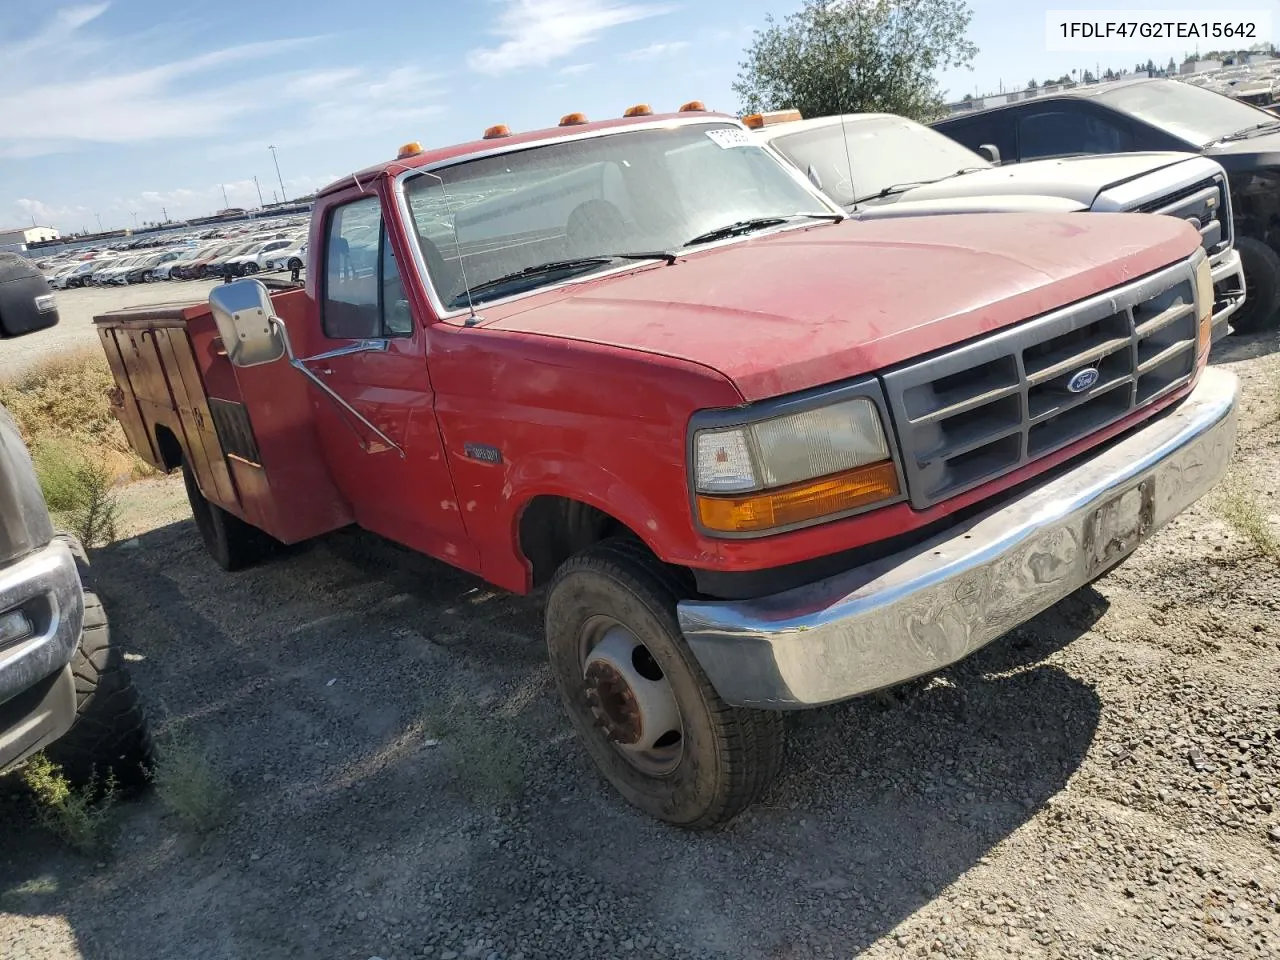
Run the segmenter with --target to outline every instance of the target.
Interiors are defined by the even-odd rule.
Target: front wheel
[[[545,622],[551,666],[564,706],[599,771],[628,801],[652,817],[683,827],[704,828],[724,823],[751,805],[780,770],[783,748],[783,722],[780,714],[731,707],[721,700],[702,671],[679,629],[675,603],[687,591],[678,574],[633,540],[611,538],[568,560],[557,573],[548,593]]]
[[[153,763],[152,747],[140,698],[129,676],[121,647],[112,643],[110,626],[101,601],[94,589],[89,563],[83,547],[73,537],[61,536],[74,554],[83,589],[84,615],[80,640],[71,662],[76,691],[76,718],[67,733],[45,749],[46,756],[61,767],[68,780],[77,785],[102,788],[109,777],[123,792],[135,789],[146,783]]]
[[[243,275],[251,275],[257,273],[259,268],[256,263],[248,263],[243,266],[241,273]]]
[[[1280,256],[1266,243],[1250,237],[1236,236],[1235,247],[1239,251],[1245,279],[1245,302],[1230,319],[1230,323],[1236,332],[1248,333],[1264,329],[1275,324],[1277,316],[1277,301],[1280,297]]]

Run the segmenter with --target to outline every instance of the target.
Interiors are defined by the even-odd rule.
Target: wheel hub
[[[609,629],[598,644],[589,651],[584,664],[583,676],[587,701],[596,722],[607,738],[625,753],[650,756],[678,746],[682,729],[679,711],[671,686],[647,649],[625,628],[616,626]]]

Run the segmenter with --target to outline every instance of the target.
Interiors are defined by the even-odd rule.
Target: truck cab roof
[[[427,169],[448,162],[514,150],[534,144],[594,135],[618,128],[632,129],[711,119],[738,123],[738,118],[728,114],[702,110],[686,110],[679,112],[617,118],[596,121],[576,122],[518,133],[503,134],[438,148],[423,149],[420,144],[406,144],[397,158],[372,165],[331,182],[316,192],[317,199],[344,189],[353,183],[366,184],[384,175],[394,175],[408,170]]]

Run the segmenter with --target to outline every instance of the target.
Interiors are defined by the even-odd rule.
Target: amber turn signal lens
[[[824,477],[766,491],[730,497],[698,495],[697,506],[701,522],[706,529],[730,532],[761,532],[843,512],[897,496],[899,492],[897,473],[892,461],[882,461]]]

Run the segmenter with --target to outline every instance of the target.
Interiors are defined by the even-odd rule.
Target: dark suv
[[[73,537],[55,532],[30,456],[9,413],[0,405],[0,775],[42,748],[74,783],[91,783],[95,777],[113,777],[123,789],[145,781],[152,751],[140,703],[128,675],[120,646],[112,644],[106,615],[94,589],[86,553]],[[44,330],[59,322],[55,294],[34,266],[14,254],[0,253],[0,337],[7,338]]]
[[[1276,322],[1280,279],[1280,118],[1254,106],[1177,80],[1137,79],[1065,89],[990,108],[956,114],[934,123],[934,129],[975,150],[985,145],[995,146],[1003,163],[1084,154],[1154,151],[1195,151],[1215,160],[1226,170],[1231,190],[1236,247],[1242,259],[1248,299],[1230,322],[1241,331],[1258,329]]]

